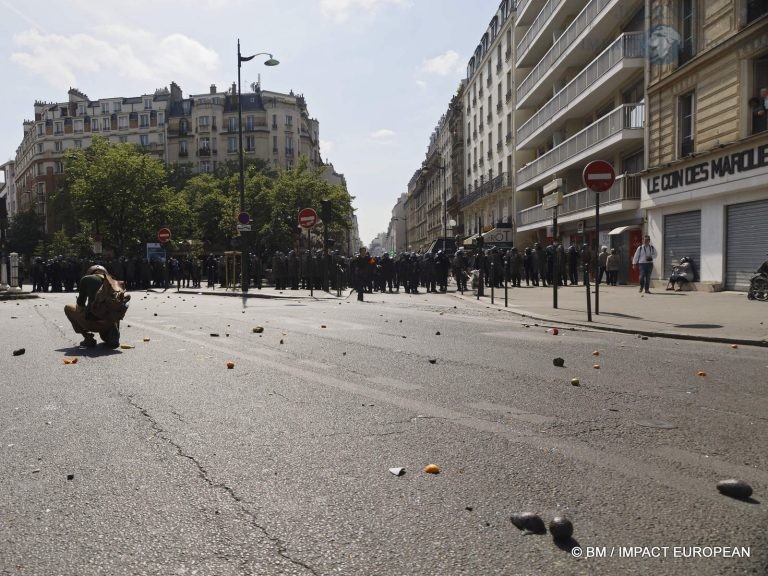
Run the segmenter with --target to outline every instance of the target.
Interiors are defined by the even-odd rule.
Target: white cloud
[[[382,8],[390,5],[401,6],[409,6],[409,0],[320,0],[320,7],[324,14],[339,23],[345,22],[358,13],[362,13],[365,15],[372,16]]]
[[[421,89],[425,89],[427,86],[427,82],[426,82],[422,80],[416,80],[416,85]]]
[[[115,26],[109,26],[99,31],[99,36],[88,34],[63,35],[42,33],[34,29],[15,35],[14,42],[19,49],[10,55],[11,60],[33,74],[41,76],[54,86],[80,86],[87,89],[83,82],[93,75],[107,74],[144,82],[152,86],[165,86],[170,81],[210,77],[217,67],[219,59],[217,53],[193,39],[182,34],[173,34],[163,37],[158,37],[146,31]]]
[[[427,74],[442,76],[447,76],[451,74],[463,72],[463,64],[459,60],[459,54],[453,50],[449,50],[445,53],[429,59],[424,60],[421,70]]]
[[[389,129],[380,129],[370,134],[370,138],[376,141],[381,142],[386,142],[391,140],[395,136],[395,132]]]

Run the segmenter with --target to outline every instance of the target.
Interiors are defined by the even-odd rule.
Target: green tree
[[[163,211],[163,201],[168,198],[162,193],[166,175],[162,163],[157,159],[141,153],[134,146],[127,144],[109,144],[105,138],[95,137],[90,148],[71,150],[67,156],[66,181],[77,218],[94,224],[95,228],[102,236],[104,244],[113,248],[118,256],[124,254],[126,249],[154,237],[157,215]]]
[[[42,241],[43,237],[42,229],[44,222],[43,217],[37,214],[36,210],[33,208],[26,211],[18,213],[11,219],[8,231],[8,246],[10,251],[25,255],[29,255],[33,254],[38,243]]]
[[[51,254],[56,255],[70,256],[73,255],[72,243],[64,230],[60,230],[52,234],[48,243],[48,249]]]

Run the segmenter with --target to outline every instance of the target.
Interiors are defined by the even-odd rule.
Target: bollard
[[[508,307],[508,270],[509,266],[508,257],[504,259],[504,291],[505,307]]]
[[[587,306],[587,318],[589,322],[592,322],[591,298],[590,291],[589,277],[586,273],[584,277],[584,282],[586,290]],[[585,264],[585,271],[587,270],[587,266]]]
[[[491,270],[490,274],[491,278],[491,303],[494,304],[494,297],[495,291],[494,293],[495,285],[495,266],[493,261],[491,261],[491,267],[490,265]]]

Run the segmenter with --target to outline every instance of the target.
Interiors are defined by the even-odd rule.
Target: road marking
[[[510,406],[488,402],[477,402],[466,405],[475,409],[502,414],[516,420],[533,424],[549,425],[555,423],[558,419],[534,413],[525,412]]]

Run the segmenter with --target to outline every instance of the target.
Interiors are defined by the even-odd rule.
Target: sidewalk
[[[768,306],[763,302],[748,300],[744,292],[676,292],[653,289],[651,294],[640,294],[636,286],[608,286],[601,283],[599,291],[599,315],[595,314],[595,287],[591,286],[592,322],[587,322],[586,289],[582,286],[558,287],[558,309],[553,308],[553,287],[522,287],[509,290],[509,307],[505,309],[528,319],[554,325],[577,326],[636,334],[752,345],[768,346]],[[495,290],[495,307],[504,309],[504,288]],[[478,301],[486,306],[491,305],[490,290],[486,289],[485,296]],[[460,299],[477,301],[473,292],[465,292],[464,296],[456,294]]]

